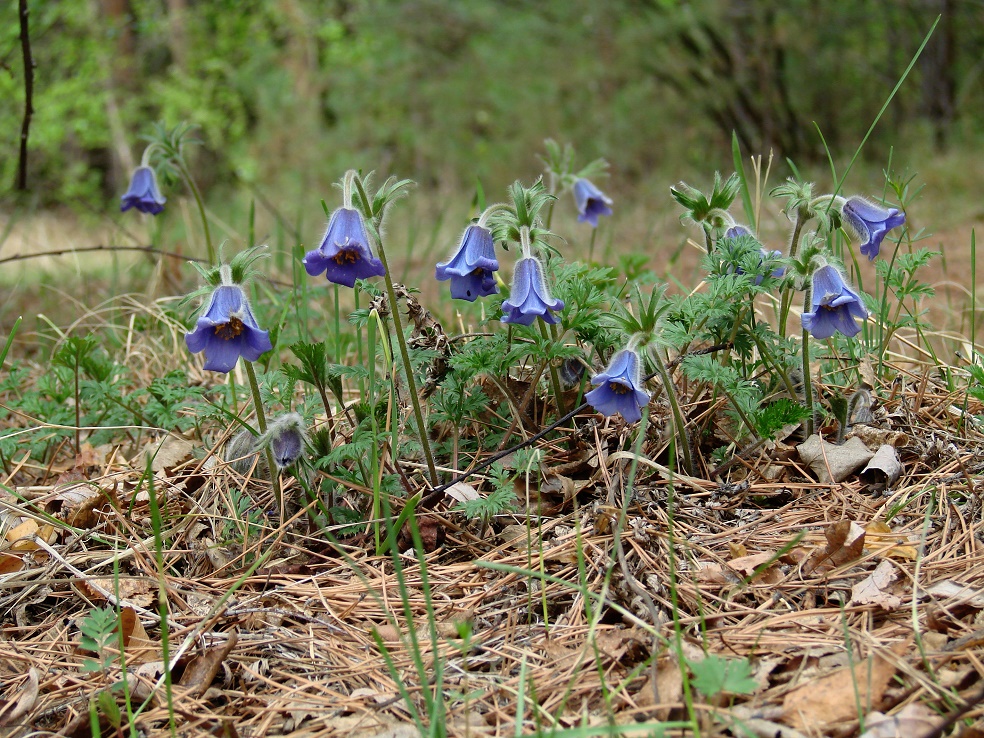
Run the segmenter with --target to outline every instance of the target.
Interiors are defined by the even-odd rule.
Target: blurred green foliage
[[[213,0],[94,0],[90,2],[28,1],[35,68],[35,113],[30,132],[29,187],[42,201],[92,204],[120,194],[151,121],[198,123],[204,144],[194,165],[204,190],[241,180],[275,186],[285,196],[324,186],[346,168],[370,166],[443,189],[482,178],[489,192],[539,168],[533,156],[547,135],[575,142],[585,158],[606,155],[622,179],[645,178],[656,168],[729,160],[730,132],[736,130],[744,149],[803,160],[824,155],[814,121],[832,148],[855,146],[938,13],[944,15],[934,37],[867,152],[877,158],[902,132],[945,147],[952,136],[973,140],[980,135],[980,49],[984,43],[984,5],[970,0],[902,0],[898,2],[816,3],[811,0],[636,0],[535,2],[531,0]],[[24,95],[16,3],[10,2],[0,24],[0,100],[0,188],[7,192],[14,183]]]

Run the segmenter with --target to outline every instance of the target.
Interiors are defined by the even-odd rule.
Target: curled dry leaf
[[[859,475],[861,482],[866,485],[870,491],[879,492],[892,486],[901,475],[902,467],[898,452],[894,446],[887,444],[882,444]]]
[[[221,665],[236,646],[238,641],[238,633],[233,630],[228,633],[226,641],[221,644],[213,644],[188,664],[180,680],[181,686],[188,688],[193,695],[201,695],[213,681]]]
[[[857,559],[863,552],[866,531],[855,522],[848,520],[842,520],[826,527],[824,531],[827,542],[825,549],[818,549],[813,552],[803,566],[803,574],[809,574],[819,569],[828,570]]]
[[[175,467],[191,459],[194,446],[190,441],[169,435],[162,440],[153,440],[144,447],[144,459],[135,461],[141,469],[147,461],[150,461],[153,472],[160,472],[166,469]]]

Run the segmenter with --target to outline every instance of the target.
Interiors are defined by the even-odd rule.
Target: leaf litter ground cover
[[[552,243],[554,196],[567,192],[593,237],[615,204],[587,179],[602,174],[600,162],[575,171],[572,151],[547,142],[548,181],[510,187],[509,202],[487,207],[437,273],[463,301],[491,298],[459,313],[464,330],[450,335],[414,291],[392,281],[382,245],[382,217],[408,183],[389,179],[375,191],[354,171],[342,180],[342,206],[303,266],[352,292],[295,285],[289,299],[275,299],[272,281],[258,288],[262,251],[247,247],[225,263],[201,265],[200,312],[172,298],[141,304],[126,297],[60,331],[47,364],[20,361],[4,350],[0,575],[0,723],[11,736],[43,731],[74,736],[111,733],[205,735],[728,735],[785,736],[980,735],[984,633],[981,473],[984,468],[984,374],[971,337],[962,367],[938,360],[919,302],[932,294],[917,276],[933,256],[904,225],[910,183],[890,180],[899,208],[821,193],[794,179],[774,189],[793,225],[792,248],[778,252],[758,242],[752,226],[764,183],[759,159],[755,178],[716,176],[709,195],[681,182],[672,193],[701,237],[706,278],[688,294],[673,294],[641,269],[631,278],[604,266],[565,263]],[[181,157],[188,128],[160,132],[144,162]],[[479,227],[519,261],[508,293],[495,254]],[[877,260],[877,284],[861,287],[857,253]],[[730,213],[741,197],[747,227]],[[154,211],[164,196],[146,193]]]

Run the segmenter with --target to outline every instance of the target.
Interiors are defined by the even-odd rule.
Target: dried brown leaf
[[[824,531],[827,542],[825,549],[818,549],[813,552],[803,567],[803,572],[808,575],[822,566],[826,569],[834,568],[859,558],[863,551],[865,536],[865,531],[856,522],[846,519],[827,526]]]
[[[850,603],[860,605],[872,604],[877,605],[886,610],[895,610],[902,604],[902,598],[888,591],[897,576],[896,567],[888,560],[882,560],[870,575],[853,586]]]
[[[876,711],[867,716],[865,720],[866,731],[859,738],[896,738],[900,736],[921,736],[935,728],[939,720],[939,716],[925,705],[918,702],[912,702],[907,705],[895,715],[887,715]]]
[[[783,722],[803,731],[824,732],[825,726],[858,717],[856,711],[856,698],[864,710],[879,705],[884,692],[896,670],[895,661],[876,653],[852,669],[842,668],[800,685],[785,695],[783,702]],[[908,647],[908,641],[896,645],[890,650],[896,655],[901,655]]]
[[[221,645],[212,645],[188,664],[179,682],[181,686],[188,688],[193,695],[202,694],[210,685],[222,664],[235,647],[238,641],[237,631],[233,630],[228,633],[228,639]]]
[[[39,691],[39,676],[37,670],[33,667],[28,670],[26,682],[20,686],[16,699],[0,699],[0,727],[19,723],[23,717],[32,709],[38,697]]]

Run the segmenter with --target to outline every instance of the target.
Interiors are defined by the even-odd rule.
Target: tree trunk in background
[[[956,25],[954,0],[922,0],[921,6],[925,8],[927,21],[931,22],[938,15],[942,16],[920,59],[922,74],[922,99],[924,113],[933,125],[935,146],[939,150],[944,149],[955,113],[956,82],[955,76]]]
[[[187,4],[186,0],[167,0],[167,11],[169,27],[168,45],[175,65],[182,70],[186,69],[188,56],[186,26]]]
[[[121,117],[117,100],[120,93],[125,94],[136,85],[136,72],[133,59],[136,46],[129,0],[99,0],[99,12],[105,25],[116,30],[116,47],[112,58],[104,60],[109,72],[107,81],[106,110],[112,143],[113,164],[107,176],[112,189],[120,189],[119,184],[128,180],[130,171],[135,167],[135,162]]]

